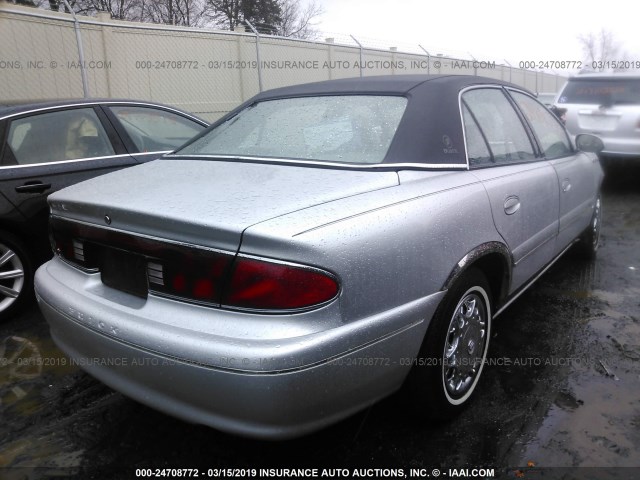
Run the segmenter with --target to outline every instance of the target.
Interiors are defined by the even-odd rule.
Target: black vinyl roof
[[[271,90],[260,93],[214,123],[210,128],[214,128],[234,116],[241,110],[254,103],[267,100],[291,97],[327,95],[397,95],[406,97],[408,101],[407,107],[385,158],[379,166],[397,164],[428,164],[438,168],[466,166],[467,163],[462,123],[458,97],[461,90],[476,85],[506,86],[527,91],[521,87],[501,80],[477,76],[457,75],[395,75],[348,78],[290,86]]]
[[[507,82],[485,77],[462,75],[385,75],[387,76],[354,77],[295,85],[269,90],[255,96],[252,101],[281,97],[323,94],[327,95],[336,94],[388,94],[406,95],[413,90],[429,89],[445,89],[452,88],[457,91],[472,85],[489,83],[516,86]]]

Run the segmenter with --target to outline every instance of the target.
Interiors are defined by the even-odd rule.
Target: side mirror
[[[604,144],[600,138],[596,136],[589,134],[578,134],[575,139],[575,143],[578,150],[586,152],[598,153],[604,150]]]

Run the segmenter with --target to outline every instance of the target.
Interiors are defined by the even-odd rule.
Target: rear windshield
[[[406,98],[394,96],[343,95],[290,98],[265,101],[254,104],[175,153],[183,155],[225,155],[247,157],[267,157],[363,164],[381,163],[385,157],[407,104]]]
[[[640,104],[640,79],[575,79],[568,82],[558,99],[558,104],[582,104],[605,105],[636,105]]]

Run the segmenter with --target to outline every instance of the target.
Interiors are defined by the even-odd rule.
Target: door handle
[[[512,215],[516,213],[520,209],[521,205],[520,201],[518,196],[513,195],[506,198],[504,204],[504,210],[507,215]]]
[[[15,187],[15,191],[19,193],[42,193],[51,188],[51,184],[46,184],[39,181],[33,181],[31,182],[26,182],[24,185]]]
[[[571,188],[571,184],[569,180],[570,179],[565,179],[562,183],[562,191],[565,193],[569,192]]]

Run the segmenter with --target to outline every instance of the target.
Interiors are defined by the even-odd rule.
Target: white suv
[[[566,127],[574,135],[581,133],[589,133],[601,137],[606,149],[600,154],[604,157],[640,157],[640,74],[599,74],[594,73],[575,76],[570,78],[563,88],[557,99],[557,106],[566,110]]]

